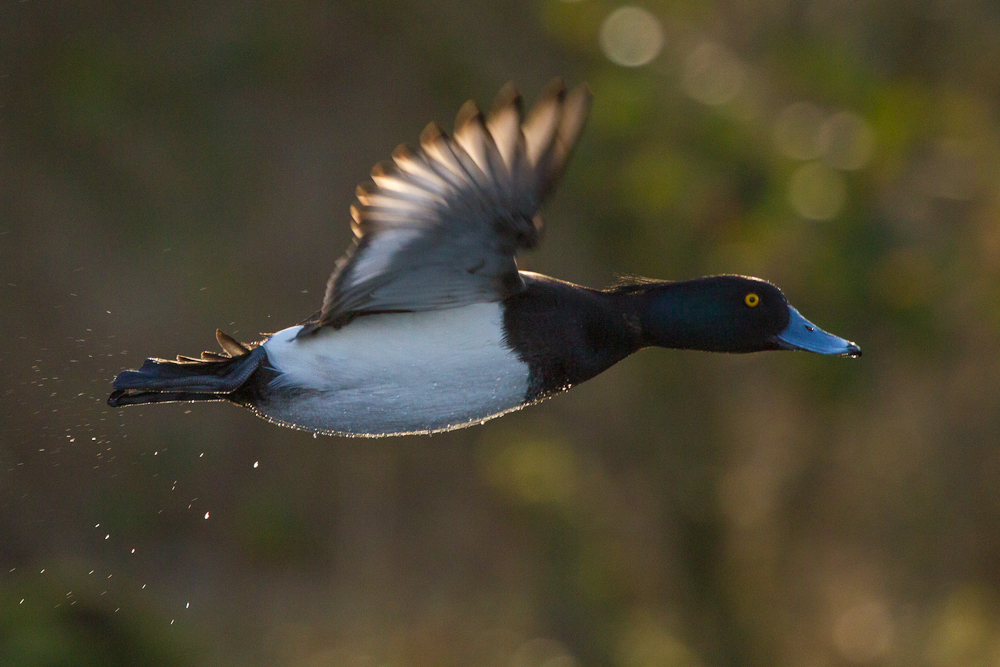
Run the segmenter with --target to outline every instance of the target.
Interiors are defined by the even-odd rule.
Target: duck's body
[[[379,314],[359,318],[342,329],[323,329],[314,336],[297,338],[301,326],[278,332],[262,345],[275,376],[256,386],[253,408],[271,420],[316,431],[354,435],[392,435],[450,430],[496,417],[596,376],[640,347],[638,322],[628,296],[619,291],[596,291],[523,271],[525,291],[503,302],[475,304],[441,311]]]
[[[268,366],[276,374],[256,386],[251,404],[258,413],[275,422],[321,432],[351,435],[383,435],[441,431],[485,420],[521,406],[528,396],[529,369],[504,339],[503,308],[500,303],[479,303],[438,312],[374,314],[358,319],[342,329],[326,328],[307,338],[296,338],[299,325],[277,333],[264,343]]]
[[[230,373],[250,374],[237,389],[227,394],[210,393],[207,399],[229,400],[246,406],[271,422],[312,431],[340,435],[375,436],[438,432],[475,424],[527,405],[597,375],[642,346],[635,298],[625,289],[604,291],[592,290],[523,271],[524,292],[504,302],[482,303],[439,311],[373,314],[358,318],[342,328],[324,328],[309,336],[298,337],[302,325],[281,330],[241,357],[245,360]],[[130,380],[143,385],[166,364],[176,368],[177,362],[149,362],[142,371],[126,371],[119,384]],[[170,400],[166,387],[149,396],[157,401]],[[189,392],[179,400],[193,400]]]
[[[849,356],[861,354],[857,345],[822,332],[800,316],[775,286],[755,278],[718,276],[683,282],[645,282],[597,291],[516,269],[514,253],[537,244],[540,221],[536,211],[560,176],[586,116],[590,93],[583,87],[568,95],[558,85],[541,101],[527,121],[522,120],[517,92],[505,89],[488,121],[467,105],[459,115],[454,141],[432,126],[421,136],[422,152],[397,149],[394,165],[375,167],[375,186],[358,192],[359,202],[353,209],[357,239],[332,276],[321,313],[306,323],[279,331],[258,344],[246,345],[216,332],[225,354],[204,353],[200,359],[179,356],[177,361],[150,359],[140,369],[119,373],[109,402],[112,406],[184,400],[228,400],[247,407],[266,419],[291,427],[330,434],[376,436],[443,431],[482,422],[588,380],[642,347],[655,346],[728,352],[794,349]]]

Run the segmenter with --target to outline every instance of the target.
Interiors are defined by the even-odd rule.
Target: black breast
[[[535,274],[522,273],[527,289],[504,301],[504,327],[507,343],[529,367],[530,375],[527,400],[535,400],[566,389],[597,375],[640,348],[637,308],[633,295],[593,290]]]

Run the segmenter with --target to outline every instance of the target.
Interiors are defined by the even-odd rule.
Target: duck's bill
[[[790,320],[785,330],[775,336],[775,341],[780,348],[788,350],[799,350],[828,355],[854,357],[861,357],[861,348],[854,343],[828,333],[824,331],[804,318],[794,307],[789,306]]]

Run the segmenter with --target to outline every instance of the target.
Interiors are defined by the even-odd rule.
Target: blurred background
[[[0,664],[13,665],[668,667],[677,666],[1000,665],[1000,80],[1000,6],[991,0],[654,0],[630,7],[605,0],[549,0],[108,2],[4,1],[0,12]],[[442,435],[378,440],[323,438],[272,426],[231,405],[179,404],[113,411],[104,404],[115,373],[151,357],[213,349],[216,326],[246,341],[296,322],[318,309],[327,276],[349,240],[348,205],[371,166],[433,119],[446,126],[470,96],[486,107],[503,83],[514,80],[530,102],[553,76],[591,83],[593,115],[564,182],[547,212],[548,238],[521,266],[591,286],[608,285],[624,274],[679,279],[729,271],[775,281],[808,319],[863,346],[859,361],[800,354],[720,355],[647,349],[568,394],[479,427]]]

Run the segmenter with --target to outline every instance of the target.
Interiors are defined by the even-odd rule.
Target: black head
[[[777,287],[760,279],[740,276],[722,275],[680,282],[647,285],[642,320],[647,344],[675,348],[737,353],[784,349],[797,349],[829,354],[860,356],[860,348],[854,344],[826,333],[802,318]]]

